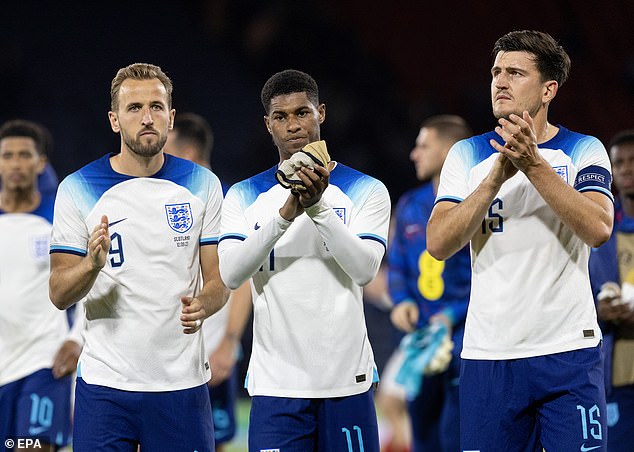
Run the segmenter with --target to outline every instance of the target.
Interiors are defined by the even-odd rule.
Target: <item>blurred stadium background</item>
[[[328,106],[323,134],[334,157],[384,180],[394,199],[416,182],[408,156],[422,118],[435,113],[455,113],[464,116],[478,133],[492,129],[489,95],[490,51],[497,37],[513,29],[535,28],[550,32],[568,49],[573,61],[571,77],[553,105],[551,119],[607,141],[614,132],[633,125],[634,85],[634,3],[628,0],[597,2],[558,0],[535,0],[529,4],[492,2],[332,0],[306,1],[195,0],[111,3],[99,2],[25,0],[18,2],[4,2],[0,19],[0,51],[1,121],[16,117],[38,120],[49,127],[54,137],[52,161],[61,177],[118,146],[118,137],[111,132],[107,119],[110,82],[118,68],[136,61],[159,64],[175,82],[174,103],[176,110],[202,113],[212,124],[216,138],[212,166],[226,183],[232,183],[274,164],[278,158],[262,123],[263,110],[259,101],[259,89],[271,73],[291,67],[312,73],[320,85],[322,99]]]

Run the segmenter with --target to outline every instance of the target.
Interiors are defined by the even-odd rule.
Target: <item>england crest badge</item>
[[[165,205],[167,220],[170,228],[177,232],[182,233],[186,232],[193,226],[193,218],[190,203],[182,203],[180,204],[171,204]]]
[[[30,238],[32,256],[36,259],[41,259],[45,258],[48,259],[50,242],[50,236],[35,236]]]
[[[344,222],[344,225],[346,222],[346,208],[342,207],[336,207],[332,209],[338,217]]]
[[[568,169],[566,165],[562,165],[564,166],[557,166],[553,167],[553,168],[558,175],[567,183],[568,183]]]

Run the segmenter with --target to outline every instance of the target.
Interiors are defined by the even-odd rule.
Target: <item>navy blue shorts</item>
[[[209,386],[209,390],[215,435],[215,442],[216,446],[229,441],[235,436],[236,430],[235,408],[237,387],[237,370],[235,366],[233,371],[227,379],[217,386],[213,387]]]
[[[378,428],[372,389],[364,393],[346,397],[323,399],[302,399],[262,396],[254,396],[252,400],[248,440],[250,452],[379,452]]]
[[[138,443],[143,451],[184,451],[215,452],[214,433],[208,389],[206,384],[189,389],[163,392],[143,392],[127,391],[86,383],[78,377],[76,388],[73,440],[73,452],[91,452],[103,450],[114,452],[136,452]]]
[[[608,450],[611,452],[632,452],[634,449],[634,385],[613,388],[607,399]]]
[[[605,451],[607,442],[607,417],[601,353],[601,347],[582,349],[549,355],[511,360],[462,360],[460,388],[460,403],[461,451],[501,452],[542,452],[542,447],[549,451]]]
[[[6,439],[26,438],[39,439],[41,444],[47,444],[56,445],[60,447],[69,444],[71,431],[71,375],[58,379],[53,378],[51,369],[42,369],[19,380],[0,386],[0,439],[4,445]]]

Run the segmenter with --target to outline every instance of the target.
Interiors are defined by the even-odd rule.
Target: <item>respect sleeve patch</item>
[[[576,190],[581,192],[586,191],[599,191],[605,193],[611,193],[611,189],[612,177],[610,173],[607,169],[600,166],[591,166],[581,169],[576,177],[574,187]]]

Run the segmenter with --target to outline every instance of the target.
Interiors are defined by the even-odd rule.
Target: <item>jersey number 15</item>
[[[494,199],[489,208],[487,215],[482,222],[482,234],[486,235],[489,230],[493,233],[503,232],[503,227],[504,219],[500,212],[503,210],[503,201],[498,198]]]

